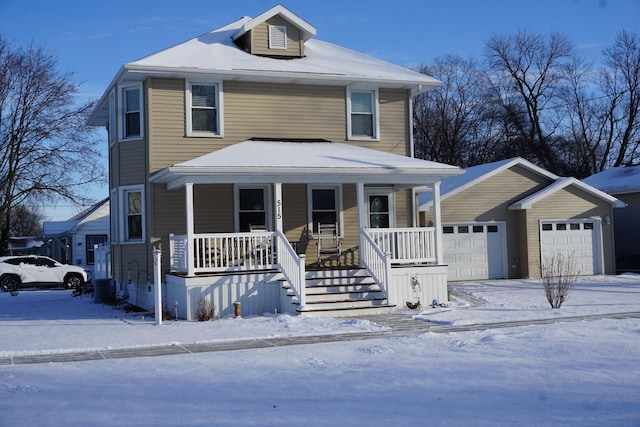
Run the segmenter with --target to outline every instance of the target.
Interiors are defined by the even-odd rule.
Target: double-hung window
[[[187,136],[222,136],[221,107],[221,83],[213,83],[191,82],[187,81],[186,94],[186,100],[187,106],[186,110]]]
[[[134,187],[125,187],[121,189],[122,201],[122,225],[121,229],[123,242],[139,242],[144,241],[144,237],[145,233],[144,229],[145,225],[144,212],[144,194],[141,185]]]
[[[236,187],[237,213],[237,231],[242,232],[249,232],[252,226],[264,226],[269,227],[269,192],[268,187]]]
[[[348,135],[349,139],[360,139],[375,140],[379,138],[378,99],[378,90],[357,90],[349,88],[347,92],[347,105],[348,113],[347,117]]]
[[[323,186],[314,186],[309,188],[308,196],[309,198],[308,204],[310,208],[309,217],[311,224],[309,229],[313,230],[314,236],[318,231],[318,224],[337,224],[339,235],[342,231],[340,216],[340,199],[341,201],[340,187],[336,186],[329,187]]]
[[[121,114],[119,115],[120,133],[121,139],[136,139],[142,137],[142,120],[143,116],[142,111],[142,83],[129,86],[120,87],[120,110]]]

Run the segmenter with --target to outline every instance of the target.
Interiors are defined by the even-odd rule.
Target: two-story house
[[[144,306],[148,279],[153,269],[152,249],[160,246],[167,301],[176,302],[180,316],[192,320],[198,301],[208,299],[222,316],[233,313],[233,302],[242,302],[242,315],[265,312],[334,313],[361,307],[380,309],[405,305],[405,301],[446,301],[446,268],[442,262],[438,214],[434,227],[417,227],[416,188],[425,186],[434,193],[437,206],[440,179],[461,173],[457,167],[412,158],[412,97],[441,85],[429,76],[316,39],[316,28],[279,4],[253,19],[248,17],[123,66],[107,89],[88,122],[108,128],[111,211],[111,258],[113,275],[119,289],[130,283],[128,294],[134,304]]]

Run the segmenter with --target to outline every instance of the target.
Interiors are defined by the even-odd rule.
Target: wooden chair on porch
[[[247,248],[247,253],[246,257],[249,257],[253,259],[254,263],[259,264],[266,264],[270,254],[270,245],[265,241],[261,240],[257,241],[251,238],[251,241]],[[249,224],[250,232],[253,233],[263,233],[268,231],[266,225]]]
[[[341,240],[339,236],[337,224],[326,224],[318,223],[317,255],[317,261],[318,265],[322,265],[322,258],[325,257],[329,258],[332,257],[336,257],[339,266],[341,263]]]

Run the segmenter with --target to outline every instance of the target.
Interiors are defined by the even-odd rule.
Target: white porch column
[[[361,230],[366,227],[366,210],[364,190],[364,183],[357,183],[357,198],[358,220],[358,228],[359,244],[359,248],[362,248],[364,245],[362,238]],[[362,260],[362,256],[359,251],[360,256],[359,257],[360,260],[359,265],[362,266],[363,264]]]
[[[193,187],[193,183],[187,183],[185,187],[186,222],[187,246],[186,263],[187,261],[187,272],[188,276],[194,276],[195,274],[194,256],[195,252],[194,247],[194,218]]]
[[[275,230],[283,232],[283,213],[282,190],[282,183],[273,183],[273,193],[275,213],[275,219],[274,223],[275,227]]]
[[[440,198],[440,182],[433,183],[433,197],[434,219],[435,233],[436,255],[436,264],[441,264],[443,261],[443,246],[442,223],[441,219]]]

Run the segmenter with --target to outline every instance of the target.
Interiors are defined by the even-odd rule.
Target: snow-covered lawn
[[[562,322],[562,317],[571,316],[640,311],[640,275],[583,277],[561,310],[550,310],[538,281],[495,281],[454,285],[461,293],[483,304],[472,308],[463,300],[454,300],[450,308],[427,308],[418,318],[433,322],[456,325],[557,317],[557,324],[443,334],[431,332],[415,336],[184,355],[49,364],[0,366],[0,426],[126,425],[255,426],[484,425],[640,426],[640,319]],[[156,327],[153,320],[98,304],[86,297],[72,298],[69,291],[23,291],[16,297],[0,293],[0,357],[78,350],[101,349],[267,337],[286,337],[381,330],[379,326],[363,320],[302,318],[283,315],[196,322],[170,321]]]

